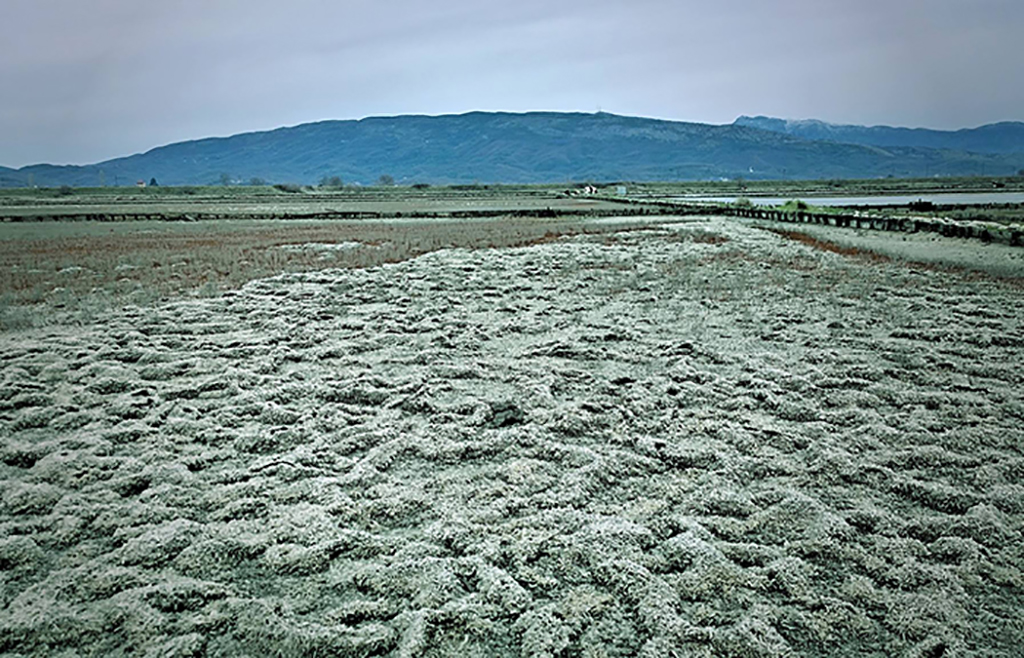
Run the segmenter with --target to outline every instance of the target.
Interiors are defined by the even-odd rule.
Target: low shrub
[[[796,211],[806,211],[812,208],[810,205],[803,201],[798,199],[794,199],[788,201],[780,207],[780,210],[791,212]]]

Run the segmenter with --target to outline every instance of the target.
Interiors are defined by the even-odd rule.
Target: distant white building
[[[616,187],[616,195],[621,196],[625,196],[627,193],[627,187],[624,185],[620,185]]]

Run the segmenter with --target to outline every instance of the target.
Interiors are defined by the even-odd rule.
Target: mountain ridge
[[[744,116],[737,118],[733,125],[758,128],[811,140],[884,147],[895,146],[944,149],[989,154],[1007,154],[1024,152],[1024,122],[1008,121],[986,124],[977,127],[952,130],[942,130],[881,125],[869,126],[832,123],[816,119],[786,119],[764,116]]]
[[[255,179],[277,182],[313,183],[325,176],[338,176],[348,183],[371,184],[384,174],[401,183],[557,183],[569,181],[682,180],[717,178],[864,178],[881,176],[954,175],[1013,173],[1024,166],[1024,153],[972,153],[895,145],[851,144],[809,139],[780,130],[738,123],[718,125],[596,113],[530,112],[475,112],[453,115],[420,115],[376,116],[353,120],[326,120],[222,137],[210,137],[159,146],[144,152],[89,165],[32,165],[16,169],[0,168],[0,187],[28,184],[90,186],[155,178],[162,184],[183,185],[214,184],[224,178],[243,183]]]

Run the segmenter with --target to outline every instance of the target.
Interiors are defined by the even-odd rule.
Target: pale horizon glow
[[[85,164],[146,151],[172,142],[279,128],[313,121],[407,114],[459,114],[471,111],[596,111],[673,120],[725,124],[744,114],[856,124],[956,129],[1024,118],[1024,79],[1019,32],[1024,23],[1024,4],[1016,0],[862,0],[856,3],[822,0],[686,2],[609,0],[501,3],[460,0],[435,2],[294,0],[288,3],[233,0],[169,0],[156,4],[109,0],[7,0],[0,29],[5,55],[0,61],[0,166],[17,167],[35,163]]]

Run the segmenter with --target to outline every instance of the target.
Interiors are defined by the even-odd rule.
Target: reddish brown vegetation
[[[1016,277],[993,274],[955,265],[904,260],[897,260],[883,254],[868,250],[854,247],[847,247],[797,231],[769,228],[765,230],[809,246],[817,250],[834,253],[863,261],[881,264],[892,263],[900,263],[911,269],[954,274],[962,276],[968,280],[983,280],[996,281],[1020,288],[1024,288],[1024,279]]]
[[[855,257],[875,262],[891,262],[891,258],[871,251],[859,249],[855,247],[845,247],[830,241],[822,240],[801,232],[796,231],[767,228],[768,231],[812,247],[819,250],[839,254],[845,256]]]

